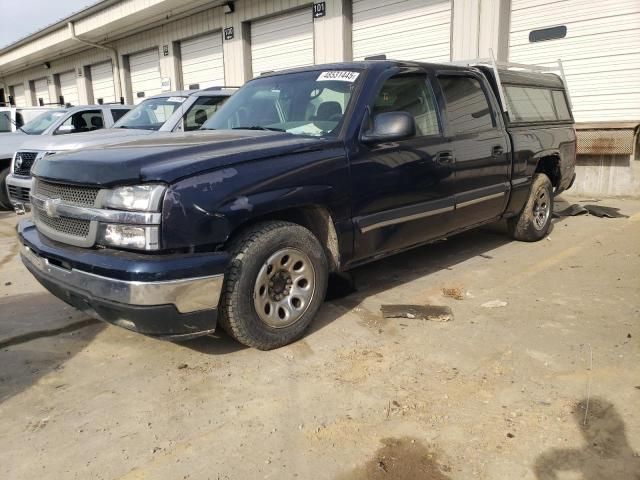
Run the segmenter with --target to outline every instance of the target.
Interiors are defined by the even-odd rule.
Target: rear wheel
[[[510,235],[516,240],[533,242],[542,239],[548,232],[551,222],[554,198],[553,197],[553,188],[550,179],[543,173],[535,174],[529,197],[525,206],[518,216],[508,220],[508,227]]]
[[[224,289],[220,307],[220,323],[229,334],[245,345],[264,350],[281,347],[299,338],[315,317],[325,297],[328,277],[328,263],[322,245],[308,229],[296,224],[278,221],[261,223],[247,230],[231,244],[232,262],[226,276]]]
[[[0,170],[0,210],[11,210],[12,206],[9,200],[7,188],[6,179],[9,173],[10,168],[7,168]]]

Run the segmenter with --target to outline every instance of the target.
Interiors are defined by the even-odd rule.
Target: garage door
[[[134,104],[136,104],[151,96],[161,93],[161,80],[159,64],[159,56],[158,49],[155,49],[129,56],[129,62],[131,82]]]
[[[205,88],[213,86],[220,86],[224,85],[224,69],[222,43],[222,37],[219,32],[214,34],[203,36],[188,40],[182,41],[180,45],[182,78],[184,89],[190,89]]]
[[[34,80],[34,85],[35,95],[36,101],[36,105],[39,105],[41,99],[44,104],[50,103],[48,85],[46,77],[45,79]]]
[[[451,21],[452,15],[451,0],[353,0],[353,52],[354,60],[361,60],[368,56],[384,54],[390,59],[424,61],[450,61],[450,51]]]
[[[15,85],[11,87],[12,93],[16,106],[26,106],[26,99],[24,85]]]
[[[101,98],[104,103],[111,103],[116,102],[114,80],[111,61],[99,64],[93,65],[90,68],[92,92],[93,92],[93,102],[97,104]]]
[[[640,11],[640,1],[610,0],[606,2],[598,0],[512,0],[509,60],[513,62],[554,65],[558,58],[562,59],[573,105],[574,117],[580,122],[605,121],[631,121],[640,119]]]
[[[75,71],[68,72],[59,74],[60,93],[64,98],[65,103],[68,103],[72,105],[79,105],[79,100],[78,91]]]
[[[314,61],[313,28],[312,12],[310,8],[251,22],[251,47],[253,76],[258,76],[263,72],[312,65]]]

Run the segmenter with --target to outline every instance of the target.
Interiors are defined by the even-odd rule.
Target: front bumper
[[[97,251],[68,246],[54,242],[40,235],[30,221],[26,220],[19,224],[19,237],[22,244],[21,255],[23,263],[42,285],[60,299],[96,318],[147,335],[169,338],[188,338],[210,333],[216,329],[217,309],[229,256],[224,253],[185,255],[148,255],[110,250]]]
[[[6,181],[7,188],[9,199],[11,203],[17,211],[21,211],[22,212],[30,210],[29,204],[30,200],[29,197],[32,186],[32,177],[24,177],[16,176],[12,173],[7,176]]]

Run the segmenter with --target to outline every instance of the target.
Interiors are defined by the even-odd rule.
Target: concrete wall
[[[572,188],[569,192],[576,195],[601,197],[608,196],[640,197],[640,160],[628,155],[579,155],[577,160],[576,173],[576,180]]]

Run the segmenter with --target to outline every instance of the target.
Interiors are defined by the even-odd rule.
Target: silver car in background
[[[236,90],[234,88],[212,87],[206,89],[169,92],[150,97],[131,110],[110,129],[93,133],[84,133],[67,137],[41,137],[24,144],[16,151],[14,160],[11,165],[11,173],[7,179],[7,183],[10,201],[17,213],[22,213],[29,209],[29,198],[32,181],[30,171],[34,163],[51,155],[79,149],[92,148],[125,142],[132,137],[165,133],[198,130]]]
[[[96,105],[69,107],[63,107],[40,109],[40,114],[13,133],[1,134],[0,139],[0,209],[10,209],[11,205],[9,192],[10,170],[15,152],[35,140],[42,138],[63,138],[85,132],[91,132],[110,127],[133,107],[116,103],[115,105]],[[19,164],[18,173],[23,172]],[[29,160],[24,160],[25,166]],[[23,164],[22,159],[18,163]]]

